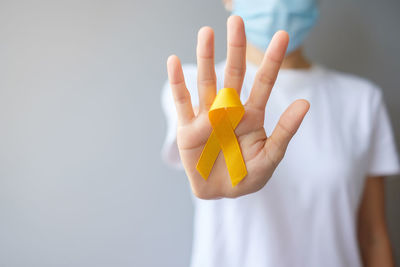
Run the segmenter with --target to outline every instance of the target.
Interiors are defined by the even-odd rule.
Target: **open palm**
[[[181,160],[191,185],[194,194],[198,197],[204,199],[212,199],[224,197],[236,197],[255,192],[259,190],[266,184],[284,155],[288,144],[300,125],[309,108],[309,103],[305,100],[298,100],[291,104],[282,115],[271,136],[267,137],[264,126],[265,107],[285,54],[289,39],[287,33],[282,31],[276,33],[269,45],[258,71],[248,100],[244,105],[245,113],[235,131],[247,170],[247,175],[237,186],[232,187],[222,151],[220,152],[208,179],[204,180],[196,169],[197,162],[212,130],[208,115],[209,109],[216,95],[216,79],[214,63],[214,38],[213,29],[204,26],[199,32],[197,50],[199,107],[195,112],[191,103],[190,94],[185,85],[183,72],[179,59],[175,56],[170,56],[167,63],[168,73],[178,117],[177,142]],[[231,16],[228,20],[228,47],[225,74],[224,87],[236,89],[240,95],[246,67],[246,40],[243,21],[239,16]]]

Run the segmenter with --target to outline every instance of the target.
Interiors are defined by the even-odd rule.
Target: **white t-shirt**
[[[258,192],[235,199],[201,200],[194,197],[195,206],[194,235],[191,267],[261,267],[301,266],[314,267],[361,266],[359,250],[356,233],[357,212],[364,184],[367,176],[391,175],[399,173],[399,161],[389,119],[380,89],[369,81],[314,65],[310,70],[281,70],[266,107],[265,124],[267,135],[271,133],[283,111],[295,100],[299,98],[307,99],[311,104],[310,109],[298,131],[290,143],[284,158],[265,187]],[[179,167],[180,163],[176,142],[176,113],[169,86],[166,82],[162,96],[162,105],[167,118],[168,130],[162,153],[163,157],[169,164]],[[193,106],[198,104],[196,65],[184,65],[184,72],[187,86],[191,93]],[[247,100],[258,67],[248,62],[241,98],[243,103]],[[217,88],[222,88],[225,61],[216,65]]]

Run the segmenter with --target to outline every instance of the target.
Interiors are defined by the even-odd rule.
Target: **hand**
[[[266,184],[284,155],[288,144],[300,125],[309,108],[309,103],[305,100],[297,100],[291,104],[281,116],[279,121],[270,137],[267,137],[264,126],[265,107],[285,54],[289,40],[288,33],[281,31],[275,34],[265,54],[256,76],[249,98],[244,105],[245,113],[235,131],[242,153],[248,174],[237,186],[232,187],[222,151],[219,155],[214,165],[208,180],[204,180],[196,169],[196,165],[205,144],[212,130],[208,116],[208,111],[216,95],[216,76],[214,66],[214,34],[212,29],[204,26],[198,33],[197,53],[199,105],[197,115],[193,110],[189,92],[186,87],[181,64],[177,56],[170,56],[167,63],[168,75],[178,116],[177,142],[181,160],[190,182],[193,193],[198,197],[204,199],[214,199],[224,197],[233,198],[258,191]],[[227,21],[228,33],[228,42],[227,61],[225,71],[224,87],[233,88],[240,94],[245,73],[246,63],[246,40],[243,20],[237,16],[231,16]]]

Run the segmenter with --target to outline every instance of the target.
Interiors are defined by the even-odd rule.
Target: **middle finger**
[[[246,69],[246,40],[244,24],[242,18],[238,16],[232,16],[228,18],[227,27],[227,58],[225,70],[224,88],[235,88],[239,95],[241,90]]]

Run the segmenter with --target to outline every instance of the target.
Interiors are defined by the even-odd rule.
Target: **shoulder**
[[[377,97],[381,97],[382,91],[380,87],[369,79],[353,74],[339,71],[331,69],[321,67],[323,70],[324,79],[329,82],[330,86],[337,93],[342,95],[347,98],[354,100],[359,100],[363,99],[365,100],[369,99],[369,100],[373,99]]]
[[[361,140],[367,134],[369,133],[374,119],[379,109],[383,103],[383,95],[382,90],[377,84],[366,78],[356,75],[326,68],[322,68],[322,72],[321,76],[323,87],[325,87],[323,91],[329,102],[331,103],[332,113],[338,116],[339,121],[341,121],[346,129],[351,130],[352,134],[358,136]]]
[[[321,67],[320,83],[323,90],[322,91],[325,96],[335,109],[335,111],[350,119],[351,118],[355,120],[371,120],[382,102],[382,89],[377,84],[366,78],[353,74],[325,68]]]

